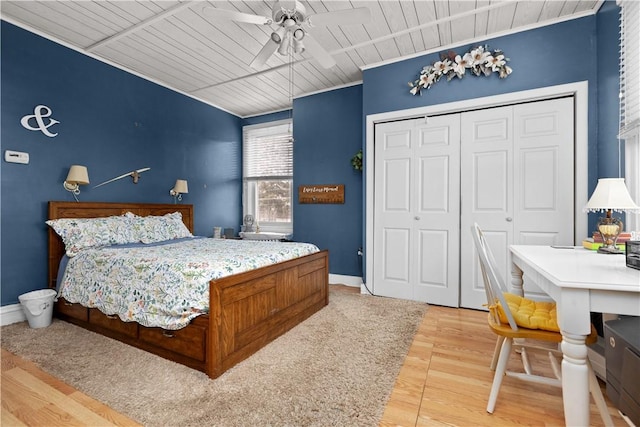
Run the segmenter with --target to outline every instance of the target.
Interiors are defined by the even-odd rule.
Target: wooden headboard
[[[193,233],[193,205],[187,204],[165,204],[131,203],[85,202],[72,202],[50,201],[48,205],[48,219],[73,218],[92,218],[122,215],[128,211],[140,216],[159,215],[176,212],[180,212],[187,228]],[[55,288],[59,264],[65,252],[64,243],[51,227],[48,227],[48,284],[49,288]]]

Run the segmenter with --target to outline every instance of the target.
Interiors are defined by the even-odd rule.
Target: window
[[[293,153],[292,120],[284,120],[264,124],[247,126],[243,127],[243,215],[253,215],[255,224],[259,225],[261,231],[266,231],[284,233],[292,233],[293,229],[292,217]]]
[[[636,204],[640,203],[640,3],[635,1],[623,0],[618,2],[620,9],[620,127],[620,133],[619,138],[625,140],[625,181],[632,197]],[[626,226],[628,230],[640,231],[640,214],[626,213]]]
[[[620,92],[621,106],[620,129],[622,134],[624,134],[635,131],[640,125],[640,5],[637,1],[619,1],[621,8],[620,26],[621,30],[620,57]]]

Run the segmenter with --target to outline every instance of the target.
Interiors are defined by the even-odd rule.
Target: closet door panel
[[[445,213],[449,210],[450,202],[450,188],[448,176],[449,174],[449,156],[439,156],[437,157],[426,157],[420,158],[419,177],[419,198],[420,202],[418,207],[420,213],[425,213],[429,212],[434,213]]]
[[[525,244],[532,242],[551,245],[572,245],[574,241],[574,189],[573,185],[574,169],[574,149],[573,98],[558,99],[524,104],[514,106],[515,162],[514,177],[516,201],[514,207],[516,216],[514,243]]]
[[[459,307],[459,242],[460,166],[459,162],[460,148],[460,114],[454,114],[414,121],[416,137],[414,155],[418,165],[416,169],[415,181],[419,187],[416,193],[417,202],[414,214],[414,230],[418,237],[415,241],[413,263],[416,273],[414,280],[414,299],[435,304],[455,307]]]
[[[558,160],[558,153],[556,148],[546,148],[542,149],[532,149],[524,150],[521,154],[521,174],[523,181],[529,184],[521,186],[521,194],[522,210],[529,211],[535,210],[546,211],[557,209],[557,199],[558,177],[556,173]],[[546,173],[541,173],[541,171],[549,171]]]
[[[383,202],[384,206],[384,211],[390,213],[410,213],[411,209],[410,199],[411,200],[410,193],[412,188],[410,179],[411,167],[411,158],[402,158],[400,159],[391,159],[384,162],[383,182],[381,183],[385,187],[383,192],[384,196]]]
[[[374,259],[374,292],[381,295],[407,299],[412,299],[413,294],[412,273],[413,222],[414,198],[413,172],[414,164],[412,144],[413,140],[412,130],[407,126],[407,122],[393,122],[376,126],[375,163],[376,177],[375,190]]]
[[[419,234],[419,253],[418,257],[421,261],[418,266],[420,270],[418,278],[418,286],[438,287],[445,289],[448,283],[448,278],[447,269],[442,267],[447,265],[449,242],[447,231],[439,230],[421,230]]]
[[[477,213],[501,214],[506,216],[510,210],[508,193],[509,189],[508,185],[509,161],[510,154],[508,150],[499,150],[501,151],[480,152],[472,154],[472,165],[468,179],[475,177],[472,190],[470,194],[472,198],[471,202],[472,212]]]
[[[573,245],[576,240],[574,233],[574,125],[573,98],[558,99],[518,105],[514,106],[514,219],[514,229],[513,244],[552,245]],[[526,296],[539,299],[549,298],[536,284],[525,277],[524,289]]]
[[[386,228],[384,232],[382,247],[381,248],[385,254],[384,259],[386,260],[383,271],[383,277],[387,280],[392,280],[401,283],[408,284],[410,275],[409,268],[409,254],[410,230],[406,228],[404,229],[398,229]]]
[[[501,274],[505,277],[509,259],[508,242],[512,242],[513,228],[513,132],[513,108],[509,106],[463,113],[461,119],[461,170],[463,171],[461,179],[461,242],[460,246],[461,286],[461,307],[481,309],[486,302],[486,296],[471,232],[471,227],[476,221],[486,234],[488,243],[498,263],[503,270]]]

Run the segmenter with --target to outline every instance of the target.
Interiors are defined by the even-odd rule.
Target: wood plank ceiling
[[[2,1],[0,6],[2,19],[60,42],[148,79],[243,117],[286,109],[291,105],[290,92],[298,96],[360,82],[363,68],[425,53],[443,51],[453,46],[467,47],[476,40],[593,14],[599,9],[603,0],[562,1],[558,0],[500,1],[390,0],[368,1],[353,0],[301,1],[308,15],[367,6],[373,18],[366,24],[314,26],[308,31],[332,56],[337,64],[330,69],[323,68],[307,51],[294,56],[293,79],[290,78],[289,56],[272,55],[258,71],[249,66],[277,26],[240,23],[215,19],[203,11],[205,6],[270,17],[275,0],[259,1],[67,1]]]

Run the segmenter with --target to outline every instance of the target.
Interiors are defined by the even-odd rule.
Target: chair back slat
[[[510,327],[514,330],[518,330],[518,327],[503,294],[507,290],[503,280],[498,271],[495,260],[482,231],[476,222],[471,228],[471,230],[480,263],[481,270],[487,301],[493,320],[497,323],[501,323],[497,309],[491,309],[499,302],[507,318]]]

